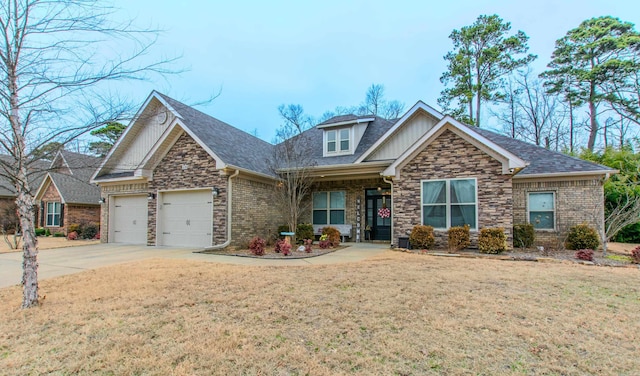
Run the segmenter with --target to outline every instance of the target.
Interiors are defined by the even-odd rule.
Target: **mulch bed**
[[[293,248],[288,256],[286,256],[281,253],[276,253],[273,249],[273,247],[266,247],[264,256],[256,256],[247,249],[241,249],[239,250],[232,247],[228,247],[224,249],[217,250],[204,251],[200,253],[220,255],[268,259],[298,259],[315,257],[338,251],[336,250],[347,248],[344,246],[338,246],[333,248],[321,249],[318,245],[313,245],[311,253],[304,252],[300,252]]]
[[[621,267],[640,267],[639,265],[634,264],[619,257],[614,259],[605,257],[602,250],[595,251],[592,262],[577,259],[575,256],[575,251],[567,250],[551,250],[539,251],[536,249],[517,249],[499,254],[485,254],[473,249],[467,249],[454,253],[449,253],[447,249],[431,250],[418,250],[396,249],[398,250],[413,253],[437,256],[463,257],[470,258],[491,258],[504,260],[519,261],[550,262],[570,262],[591,265]],[[608,251],[606,256],[627,256],[625,255]]]

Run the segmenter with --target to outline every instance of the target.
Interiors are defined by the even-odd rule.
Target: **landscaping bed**
[[[229,247],[219,250],[207,250],[199,253],[244,257],[268,259],[297,259],[315,257],[323,255],[337,251],[337,250],[346,248],[346,246],[339,246],[331,248],[321,249],[319,246],[315,245],[310,253],[297,251],[296,249],[292,248],[290,254],[286,256],[282,253],[276,253],[273,249],[273,247],[266,248],[264,256],[255,256],[249,249],[237,249],[233,247]]]

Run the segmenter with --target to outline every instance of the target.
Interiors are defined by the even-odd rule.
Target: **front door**
[[[365,240],[391,240],[391,189],[368,189],[366,192],[366,207]]]

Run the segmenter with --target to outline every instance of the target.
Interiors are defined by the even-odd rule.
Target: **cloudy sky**
[[[152,57],[182,55],[175,69],[187,68],[184,73],[123,88],[129,97],[143,101],[153,88],[188,104],[201,102],[220,90],[220,96],[207,105],[197,106],[201,111],[271,142],[276,128],[281,124],[276,108],[281,104],[301,104],[307,113],[315,117],[338,106],[352,106],[362,102],[367,88],[373,83],[385,85],[387,99],[395,99],[405,103],[407,109],[420,99],[437,108],[437,99],[444,87],[438,79],[447,67],[442,57],[453,48],[449,36],[451,31],[473,23],[480,14],[497,14],[512,25],[512,31],[523,30],[529,37],[530,52],[539,56],[533,68],[540,73],[549,61],[556,40],[588,18],[611,15],[638,25],[640,21],[640,2],[629,0],[585,0],[493,1],[471,0],[441,1],[333,1],[227,1],[184,0],[180,1],[116,0],[117,17],[134,20],[137,25],[163,28]]]

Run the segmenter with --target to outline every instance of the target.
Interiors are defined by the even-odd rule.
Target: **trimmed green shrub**
[[[296,234],[296,239],[298,242],[302,242],[306,239],[314,239],[314,235],[313,226],[312,224],[299,224],[297,225]]]
[[[249,244],[249,248],[252,253],[257,256],[263,256],[265,253],[265,240],[261,238],[256,236],[257,237],[252,238]]]
[[[99,231],[99,226],[93,223],[88,223],[80,226],[79,231],[79,236],[83,239],[94,239],[97,235]]]
[[[593,249],[597,249],[600,243],[599,237],[596,230],[586,224],[579,224],[581,225],[572,226],[570,229],[565,242],[565,248],[571,250]]]
[[[575,252],[575,258],[586,261],[593,261],[594,251],[590,249],[580,249]]]
[[[433,230],[433,227],[429,226],[421,225],[415,225],[412,230],[409,239],[411,245],[413,249],[432,249],[435,243],[435,238]]]
[[[528,248],[533,246],[535,239],[535,233],[533,224],[527,223],[520,224],[513,225],[513,239],[514,247],[524,248]]]
[[[36,228],[35,231],[35,235],[38,236],[44,236],[46,231],[45,228]]]
[[[277,234],[279,237],[281,233],[284,232],[290,232],[289,226],[285,224],[286,225],[279,225],[277,229]]]
[[[331,244],[332,247],[337,247],[340,243],[340,231],[336,228],[331,226],[327,226],[322,229],[322,233],[323,235],[327,235],[327,239]]]
[[[65,237],[65,236],[64,232],[57,232],[53,234],[53,237]]]
[[[460,226],[452,227],[448,230],[448,244],[449,252],[455,252],[467,248],[470,244],[470,229],[469,225]]]
[[[494,254],[498,254],[503,252],[507,250],[506,236],[503,228],[483,228],[480,232],[478,240],[478,248],[481,253]]]

